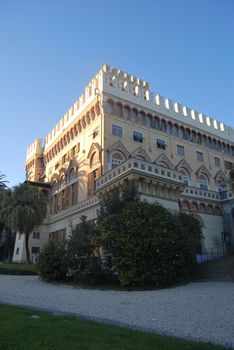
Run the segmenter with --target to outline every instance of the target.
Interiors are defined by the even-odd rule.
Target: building
[[[43,225],[32,233],[30,241],[31,253],[36,255],[42,245],[48,238],[61,240],[69,236],[71,228],[77,224],[81,215],[85,215],[91,220],[96,218],[98,205],[98,195],[118,185],[126,179],[134,180],[141,196],[152,202],[156,201],[173,210],[192,211],[203,224],[203,238],[201,244],[202,249],[233,247],[234,233],[234,203],[232,182],[234,166],[234,129],[205,115],[150,91],[148,83],[117,69],[105,65],[85,88],[85,92],[72,106],[43,140],[36,139],[27,151],[26,166],[27,180],[51,185],[49,214]],[[17,236],[14,254],[14,261],[21,261],[25,259],[22,237]]]

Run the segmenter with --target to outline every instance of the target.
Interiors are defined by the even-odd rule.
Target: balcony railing
[[[152,177],[152,176],[160,180],[165,180],[176,183],[180,185],[184,185],[184,178],[182,173],[178,171],[169,169],[152,163],[137,159],[132,158],[122,163],[115,168],[109,171],[104,175],[96,180],[96,189],[97,191],[115,181],[123,176],[128,174],[132,172],[138,173]]]
[[[220,200],[220,193],[218,192],[213,191],[209,190],[203,190],[195,187],[187,186],[186,188],[185,186],[184,192],[181,194],[186,196],[193,197],[214,200]]]
[[[84,209],[91,207],[97,204],[98,204],[98,198],[94,196],[71,207],[60,211],[59,213],[53,214],[52,214],[46,218],[47,223],[53,222],[61,218],[63,218],[72,214],[77,213],[83,210]]]
[[[226,200],[224,201],[234,199],[234,195],[233,195],[232,191],[222,191],[224,192],[220,192],[220,199],[222,200]]]

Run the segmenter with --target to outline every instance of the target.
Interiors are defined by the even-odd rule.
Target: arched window
[[[169,134],[172,134],[173,132],[173,126],[171,122],[168,122],[167,129]]]
[[[190,182],[190,176],[188,171],[186,170],[188,169],[183,168],[179,168],[181,169],[177,169],[183,174],[184,178],[184,184],[187,186],[189,186]]]
[[[200,189],[207,190],[209,189],[209,182],[207,177],[206,174],[202,173],[201,173],[198,178],[198,184]]]
[[[122,117],[123,109],[123,107],[121,103],[117,103],[115,107],[115,112],[117,116]]]
[[[173,129],[173,135],[177,137],[179,136],[179,126],[176,124],[174,124]]]
[[[159,129],[160,120],[159,119],[156,115],[153,120],[153,128],[158,129]]]
[[[145,123],[145,112],[143,111],[142,110],[139,114],[139,122],[144,125]]]
[[[163,119],[162,118],[160,125],[161,123],[160,128],[160,130],[166,132],[167,130],[167,125],[165,120]]]
[[[91,157],[90,160],[90,168],[91,168],[96,165],[99,161],[99,157],[97,152],[94,152]]]
[[[223,192],[227,191],[227,182],[225,178],[223,176],[219,175],[216,179],[216,191],[219,192]]]
[[[185,131],[183,126],[180,126],[179,131],[179,137],[184,138],[185,138]]]
[[[145,120],[145,125],[148,127],[152,127],[152,115],[151,114],[147,114]]]
[[[56,193],[58,189],[58,185],[57,181],[54,181],[52,185],[52,194]]]
[[[209,204],[208,206],[207,204],[207,211],[206,209],[207,213],[212,214],[213,214],[213,210],[214,212],[213,207],[213,206]]]
[[[199,205],[199,211],[204,213],[206,210],[205,204],[201,203]]]
[[[197,136],[196,132],[193,130],[192,131],[191,138],[191,142],[196,142]]]
[[[111,168],[113,169],[115,168],[120,164],[125,161],[125,157],[124,156],[121,152],[115,151],[114,151],[111,156]]]
[[[185,139],[190,141],[191,139],[191,130],[188,128],[186,128],[185,133]]]
[[[114,102],[112,100],[108,100],[106,103],[106,109],[107,113],[108,113],[112,114],[114,109]]]
[[[76,178],[76,173],[74,168],[72,168],[69,173],[69,181],[70,183],[74,181]]]
[[[198,134],[197,132],[196,141],[198,144],[202,144],[202,136],[199,132]],[[205,136],[204,135],[204,137],[205,137]],[[204,140],[205,140],[205,139],[204,138]]]
[[[191,207],[192,211],[196,211],[197,213],[198,210],[198,206],[196,202],[192,202]]]
[[[130,107],[128,106],[124,106],[123,111],[123,115],[126,120],[130,120]]]
[[[65,186],[66,182],[65,176],[63,174],[60,179],[60,188],[63,188]]]
[[[221,215],[221,210],[219,206],[215,206],[215,214],[217,215]]]
[[[134,108],[133,108],[131,112],[131,121],[134,122],[138,122],[138,110]]]
[[[183,201],[181,206],[183,210],[189,211],[190,210],[190,206],[189,202],[185,201]]]
[[[163,167],[170,168],[170,167],[166,160],[164,159],[162,159],[158,161],[157,164]]]

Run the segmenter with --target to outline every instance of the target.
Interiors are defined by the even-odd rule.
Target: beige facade
[[[37,182],[50,184],[50,208],[43,230],[45,239],[62,239],[68,237],[72,226],[77,224],[81,215],[85,215],[90,219],[96,219],[98,206],[98,195],[116,186],[127,178],[134,180],[142,197],[152,202],[156,201],[173,210],[193,211],[204,225],[203,232],[204,239],[202,243],[203,249],[227,246],[233,239],[233,194],[230,176],[234,167],[234,130],[220,122],[172,101],[150,91],[148,83],[126,73],[105,65],[91,81],[86,88],[84,93],[74,104],[42,142],[37,138],[27,151],[26,168],[27,180]]]

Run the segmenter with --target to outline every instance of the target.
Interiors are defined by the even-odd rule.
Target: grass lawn
[[[78,350],[131,350],[180,350],[184,349],[191,350],[220,350],[225,348],[217,346],[181,340],[169,337],[164,337],[153,334],[107,325],[99,324],[95,322],[82,320],[72,317],[57,316],[44,312],[12,306],[4,305],[0,305],[0,349],[5,350],[41,350],[45,349]],[[35,318],[36,314],[40,318]]]
[[[33,275],[37,274],[36,267],[36,265],[34,264],[13,263],[6,263],[0,262],[0,274],[22,275]]]

